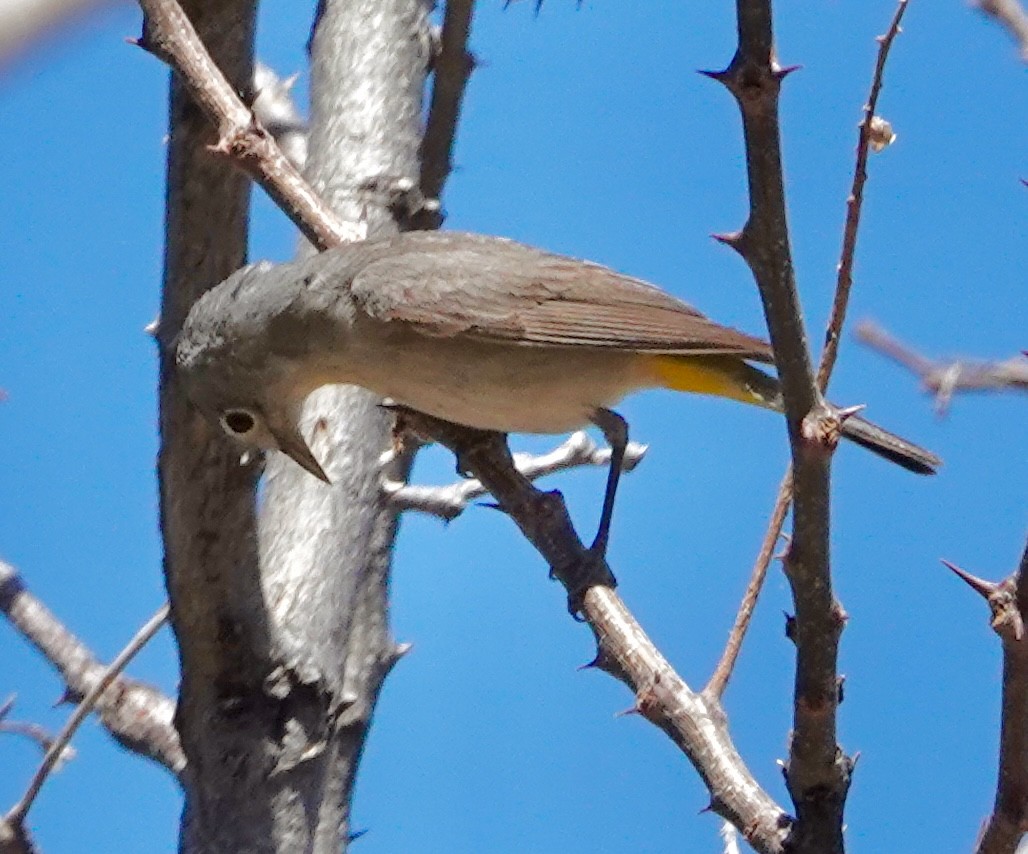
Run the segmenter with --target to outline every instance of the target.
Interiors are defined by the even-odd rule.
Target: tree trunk
[[[334,485],[327,488],[276,453],[269,459],[259,529],[254,514],[259,465],[240,461],[240,450],[212,432],[180,395],[173,372],[173,341],[194,298],[245,263],[249,182],[226,161],[207,150],[217,136],[174,77],[171,92],[165,285],[161,326],[161,449],[159,462],[166,575],[183,674],[176,720],[187,759],[181,849],[190,852],[337,852],[346,845],[353,781],[377,694],[398,654],[387,627],[388,573],[397,517],[380,498],[378,458],[389,442],[389,420],[370,395],[352,388],[333,388],[312,396],[304,420]],[[308,173],[325,197],[346,219],[366,221],[373,232],[396,230],[388,192],[398,178],[417,175],[422,95],[428,56],[427,8],[421,0],[322,2],[312,41],[312,127]],[[253,3],[192,1],[185,7],[216,62],[239,91],[247,91],[252,74]]]

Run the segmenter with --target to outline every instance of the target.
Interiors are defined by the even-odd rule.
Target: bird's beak
[[[279,450],[308,472],[326,484],[331,485],[331,481],[317,460],[299,432],[290,431],[275,435]]]

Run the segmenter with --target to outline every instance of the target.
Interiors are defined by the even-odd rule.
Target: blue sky
[[[139,32],[139,13],[128,5],[108,12],[30,56],[0,79],[2,225],[0,236],[0,467],[0,554],[97,654],[110,658],[163,600],[155,484],[155,353],[142,328],[156,315],[161,259],[166,71],[122,39]],[[695,773],[660,733],[638,718],[614,718],[632,697],[603,674],[575,672],[592,654],[589,632],[566,617],[562,592],[505,517],[474,508],[448,527],[427,518],[405,518],[396,558],[394,624],[397,638],[415,645],[387,682],[359,783],[354,819],[361,852],[717,851],[717,827]],[[449,227],[498,234],[605,263],[660,284],[723,321],[754,332],[763,328],[758,297],[744,263],[708,235],[741,226],[747,201],[738,116],[729,95],[694,71],[725,66],[734,48],[733,4],[633,4],[548,2],[537,18],[530,3],[482,3],[472,41],[482,65],[472,80],[446,203]],[[835,469],[834,562],[839,594],[851,618],[841,648],[847,688],[839,726],[843,746],[861,754],[847,815],[852,851],[967,850],[992,802],[1001,658],[983,605],[938,565],[942,556],[991,578],[1012,570],[1024,543],[1027,470],[1023,398],[965,397],[940,421],[910,376],[847,339],[831,396],[841,404],[868,403],[870,416],[941,453],[947,465],[936,479],[915,478],[851,447],[840,450]],[[1008,357],[1025,344],[1025,74],[1007,37],[958,2],[913,1],[889,67],[881,110],[899,133],[896,145],[873,159],[851,315],[875,318],[926,353]],[[610,554],[627,602],[685,678],[699,688],[716,660],[752,562],[787,455],[783,425],[767,413],[657,391],[631,399],[621,409],[651,452],[621,491]],[[803,65],[786,83],[782,106],[794,255],[812,339],[819,341],[831,295],[856,132],[879,34],[893,13],[892,0],[793,2],[779,8],[778,39],[782,63]],[[48,782],[30,820],[46,851],[175,851],[180,797],[166,774],[121,751],[91,721],[76,738],[80,756]],[[774,569],[726,703],[740,751],[780,803],[789,805],[775,761],[786,752],[793,666],[781,615],[791,607],[784,578]],[[0,695],[19,694],[15,716],[58,728],[68,709],[51,710],[61,684],[9,627],[0,623]],[[259,55],[283,74],[301,69],[311,4],[275,0],[262,10]],[[289,258],[296,234],[258,192],[251,256]],[[553,477],[589,537],[599,509],[603,472],[583,471]],[[39,757],[30,744],[0,739],[0,806],[14,802]],[[177,659],[166,631],[130,670],[174,693]],[[418,463],[418,481],[449,482],[453,461],[433,450]],[[539,438],[517,442],[524,449],[550,446]]]

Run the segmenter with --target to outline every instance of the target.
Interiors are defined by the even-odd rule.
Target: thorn
[[[724,84],[728,76],[728,69],[719,71],[711,70],[697,69],[697,73],[708,78]]]
[[[743,233],[740,231],[733,231],[735,232],[715,233],[710,235],[713,239],[722,244],[730,247],[738,251],[743,239]]]
[[[802,68],[802,66],[798,64],[787,66],[774,69],[772,73],[775,78],[779,81],[783,80],[790,74]]]
[[[140,49],[151,54],[154,52],[144,32],[138,37],[133,37],[131,36],[125,37],[124,42],[129,45]]]
[[[942,558],[941,563],[953,572],[973,589],[977,593],[987,600],[997,590],[998,586],[996,583],[987,581],[969,573],[957,566]]]
[[[499,503],[482,501],[483,502],[475,502],[475,506],[484,509],[497,511],[502,513],[505,512],[503,508]]]
[[[837,416],[842,424],[843,422],[867,408],[867,404],[860,404],[836,410],[837,412]]]
[[[409,642],[396,643],[392,651],[392,656],[396,661],[404,657],[412,651],[413,647],[413,643]]]
[[[144,327],[143,332],[157,339],[160,329],[160,316],[158,315]]]
[[[795,642],[796,626],[796,618],[792,615],[783,611],[783,614],[785,618],[785,636],[791,641]]]
[[[16,695],[12,694],[0,707],[0,721],[2,721],[9,713],[13,707],[15,701]]]
[[[592,669],[598,669],[608,673],[614,673],[609,657],[599,645],[595,657],[590,661],[577,667],[576,670],[580,672]]]
[[[837,686],[837,704],[840,705],[844,702],[844,688],[846,679],[845,675],[839,675],[836,680]]]
[[[641,714],[641,711],[637,704],[631,707],[615,713],[613,718],[618,719]]]
[[[52,707],[56,708],[62,705],[69,704],[77,704],[80,698],[77,697],[69,688],[65,688],[59,698],[53,703]]]

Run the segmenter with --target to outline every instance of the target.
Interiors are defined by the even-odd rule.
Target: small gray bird
[[[653,387],[718,395],[781,412],[779,381],[749,363],[774,361],[767,342],[713,322],[691,306],[649,284],[592,263],[551,254],[504,239],[452,232],[411,232],[397,236],[344,245],[301,261],[274,266],[264,263],[242,269],[196,301],[177,340],[176,362],[191,400],[230,435],[261,449],[279,449],[320,480],[329,481],[298,429],[300,406],[311,391],[328,383],[356,384],[411,408],[462,425],[505,432],[565,433],[593,422],[602,429],[613,449],[600,529],[592,548],[602,555],[627,436],[626,422],[608,408],[632,391]],[[915,472],[932,474],[941,462],[935,455],[860,418],[851,416],[842,423],[842,435]]]

